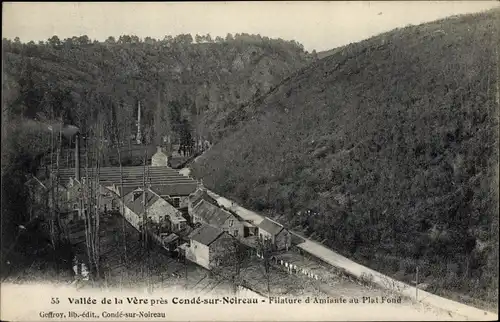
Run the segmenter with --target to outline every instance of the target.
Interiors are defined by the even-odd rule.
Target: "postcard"
[[[498,1],[404,2],[362,1],[238,2],[3,2],[2,87],[1,320],[16,321],[303,321],[498,320],[498,140],[500,97],[500,5]]]

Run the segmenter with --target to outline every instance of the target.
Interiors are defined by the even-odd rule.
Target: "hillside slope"
[[[228,111],[245,104],[264,93],[294,71],[304,67],[312,58],[297,42],[245,34],[228,35],[227,39],[212,40],[195,43],[190,35],[181,35],[160,40],[148,38],[142,40],[134,36],[123,35],[117,40],[111,37],[105,42],[92,41],[86,36],[76,37],[60,40],[55,36],[45,42],[24,44],[16,40],[3,39],[4,90],[6,103],[12,116],[21,115],[32,117],[41,112],[47,117],[58,118],[82,128],[89,127],[100,117],[110,121],[115,116],[129,134],[134,132],[138,100],[143,108],[143,129],[149,142],[156,141],[173,127],[175,132],[181,132],[177,129],[186,119],[191,130],[197,128],[204,137],[218,139],[224,132],[223,121]]]
[[[407,282],[414,280],[415,268],[419,266],[420,280],[429,284],[429,291],[454,297],[476,305],[496,306],[498,253],[498,116],[498,59],[500,10],[478,14],[456,17],[422,25],[395,30],[346,47],[308,66],[283,82],[257,103],[239,111],[240,123],[234,125],[238,130],[220,142],[193,166],[194,175],[204,179],[204,183],[218,193],[236,199],[248,207],[274,216],[292,228],[301,229],[308,235],[313,234],[326,245],[362,263]],[[478,303],[479,298],[491,303]]]

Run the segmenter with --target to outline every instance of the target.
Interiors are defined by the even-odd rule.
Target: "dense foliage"
[[[500,10],[486,13],[457,17],[423,25],[405,27],[340,49],[306,67],[284,81],[256,103],[237,111],[234,133],[225,138],[194,165],[195,176],[203,177],[205,184],[219,193],[235,198],[248,207],[274,215],[284,223],[309,235],[313,234],[330,247],[369,266],[408,282],[415,280],[415,267],[419,267],[422,281],[430,285],[430,290],[444,295],[448,291],[467,296],[484,299],[496,306],[498,283],[498,74],[500,35],[499,30]]]
[[[293,71],[304,66],[315,55],[310,55],[296,42],[245,34],[228,35],[225,39],[218,37],[213,41],[209,35],[196,35],[194,43],[192,35],[167,36],[162,40],[125,35],[116,40],[112,36],[104,42],[91,41],[87,36],[76,37],[60,40],[56,35],[45,42],[24,44],[17,39],[3,40],[4,74],[4,85],[9,115],[19,115],[34,118],[41,114],[48,118],[60,118],[65,122],[85,129],[91,126],[97,119],[106,120],[108,128],[117,123],[127,136],[134,135],[137,115],[137,105],[141,103],[143,130],[147,141],[157,143],[164,135],[172,134],[175,140],[186,140],[186,132],[193,132],[211,140],[216,139],[225,131],[223,120],[228,111],[247,102],[264,93]]]

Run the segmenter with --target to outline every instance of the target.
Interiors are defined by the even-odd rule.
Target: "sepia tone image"
[[[223,321],[336,320],[498,320],[498,262],[500,59],[500,3],[496,1],[426,2],[224,2],[2,3],[1,276],[0,320],[38,321],[219,320]]]

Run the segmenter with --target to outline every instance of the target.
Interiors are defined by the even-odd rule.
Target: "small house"
[[[187,259],[207,269],[210,269],[220,264],[220,259],[234,239],[228,234],[222,230],[209,225],[204,225],[194,230],[189,237],[189,244],[185,252],[185,255]]]
[[[196,182],[191,180],[183,179],[186,178],[182,176],[181,181],[173,183],[165,184],[154,184],[149,188],[161,197],[170,202],[173,206],[184,214],[188,215],[188,209],[189,195],[193,193],[196,189]]]
[[[153,167],[160,166],[168,166],[168,158],[167,154],[163,151],[162,147],[158,146],[157,148],[157,152],[152,156],[151,160],[151,164]]]
[[[124,204],[125,208],[124,215],[127,220],[134,227],[139,230],[142,225],[145,221],[149,221],[156,226],[156,233],[165,232],[176,232],[181,231],[187,227],[187,221],[178,210],[165,200],[153,192],[149,190],[145,192],[141,189],[137,189],[124,196]]]
[[[218,228],[229,233],[231,235],[235,237],[243,237],[244,231],[244,225],[239,219],[239,218],[230,212],[219,207],[205,200],[201,200],[192,210],[192,219],[194,224],[201,222]]]
[[[204,184],[200,183],[197,188],[196,191],[189,195],[188,204],[188,211],[190,216],[192,217],[193,212],[193,208],[200,202],[203,200],[212,204],[216,206],[219,206],[218,202],[214,198],[209,195],[207,189],[202,185]]]
[[[268,241],[272,246],[275,250],[279,250],[288,249],[291,245],[291,235],[289,231],[285,229],[282,225],[266,217],[258,226],[259,240],[264,241]]]

